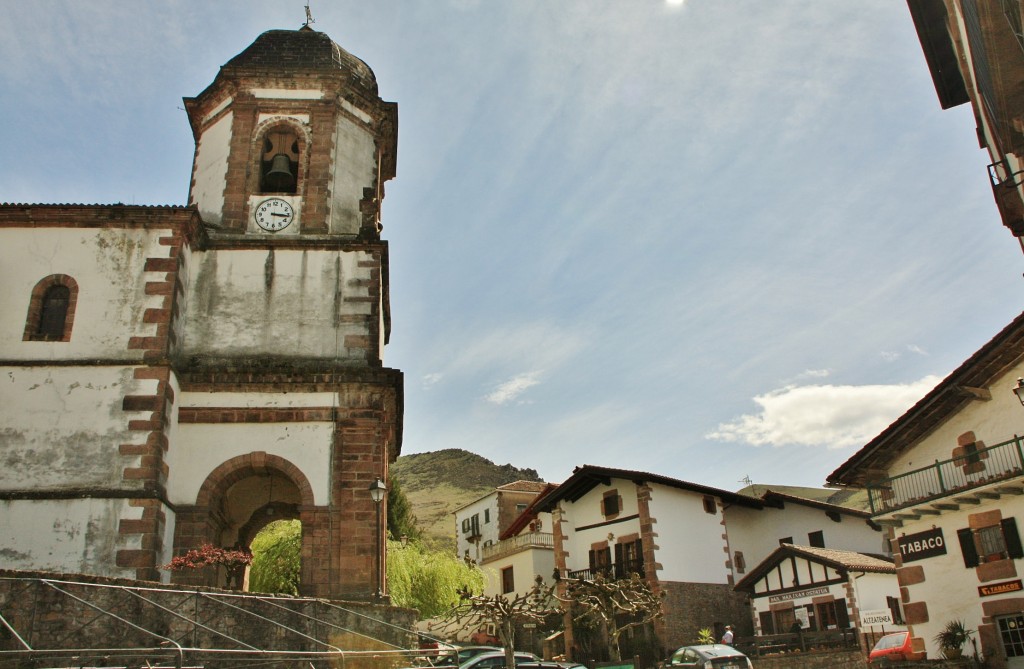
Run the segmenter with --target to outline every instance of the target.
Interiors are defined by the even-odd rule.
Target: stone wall
[[[315,652],[345,651],[344,666],[363,669],[411,665],[414,655],[401,649],[416,649],[416,639],[411,630],[416,617],[415,611],[382,605],[315,599],[253,595],[196,586],[188,589],[134,580],[0,570],[0,614],[35,653],[34,658],[59,655],[52,651],[96,648],[115,649],[109,656],[127,658],[146,666],[140,658],[167,660],[167,649],[184,648],[184,660],[212,667],[230,667],[232,655],[223,651],[266,651],[263,660],[276,658],[282,651]],[[0,666],[15,666],[26,657],[11,654],[26,649],[12,633],[0,631]],[[215,660],[211,649],[221,649],[221,661]],[[236,655],[238,662],[253,661]]]
[[[661,591],[665,593],[664,608],[665,615],[659,622],[658,634],[667,651],[696,642],[698,629],[709,628],[715,633],[726,625],[732,625],[738,636],[749,636],[752,632],[751,613],[746,601],[746,594],[733,591],[731,586],[724,584],[665,582],[660,584]]]

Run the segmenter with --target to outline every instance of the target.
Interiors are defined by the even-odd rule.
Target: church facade
[[[381,239],[380,208],[385,183],[395,175],[398,105],[381,100],[371,68],[321,33],[307,28],[266,32],[221,68],[211,86],[184,102],[196,142],[188,206],[68,205],[0,204],[0,310],[5,315],[0,334],[0,563],[12,568],[218,585],[224,574],[162,571],[173,556],[203,545],[246,546],[269,521],[292,518],[302,520],[302,593],[324,597],[369,598],[383,590],[384,541],[375,518],[386,510],[368,492],[401,451],[404,380],[400,371],[383,366],[382,354],[390,332],[387,242]]]

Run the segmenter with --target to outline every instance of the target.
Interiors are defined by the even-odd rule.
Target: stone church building
[[[387,242],[381,239],[380,208],[385,183],[395,175],[397,104],[380,99],[374,74],[365,63],[310,27],[266,32],[223,66],[209,87],[184,102],[196,144],[187,206],[0,204],[0,401],[0,563],[3,567],[214,585],[215,575],[160,570],[173,556],[206,543],[227,547],[247,544],[271,520],[302,520],[302,593],[319,597],[370,598],[378,591],[384,548],[375,515],[382,511],[368,491],[399,454],[402,438],[403,376],[381,362],[390,329]]]

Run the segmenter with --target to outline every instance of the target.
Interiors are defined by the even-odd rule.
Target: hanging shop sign
[[[946,545],[941,527],[925,531],[899,537],[898,544],[903,563],[905,563],[947,554]]]
[[[1024,590],[1024,585],[1020,579],[1017,580],[985,585],[978,587],[979,596],[984,597]]]

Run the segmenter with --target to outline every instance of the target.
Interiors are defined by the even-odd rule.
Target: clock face
[[[294,214],[292,206],[286,201],[280,198],[269,198],[259,203],[254,214],[255,222],[260,228],[272,232],[280,231],[290,225],[293,220]]]

